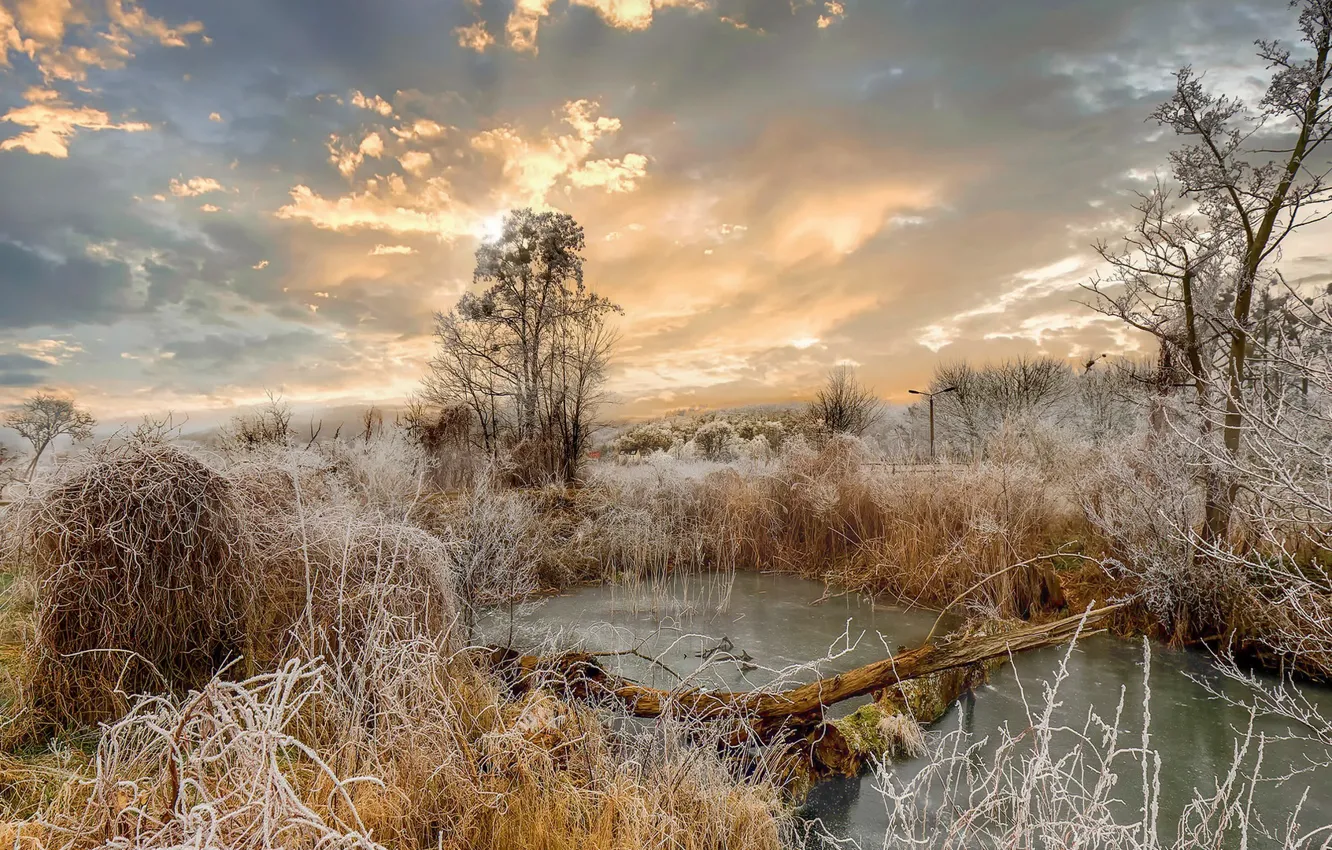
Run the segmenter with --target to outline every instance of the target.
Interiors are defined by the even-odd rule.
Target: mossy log
[[[882,694],[895,685],[960,668],[970,668],[1017,653],[1063,643],[1076,635],[1102,632],[1101,621],[1119,606],[1112,605],[1044,624],[1027,626],[1007,632],[954,635],[846,672],[781,691],[710,691],[698,689],[660,690],[607,672],[592,653],[571,652],[550,656],[523,655],[507,648],[491,648],[488,661],[517,694],[539,687],[556,689],[574,698],[597,700],[613,699],[637,717],[655,718],[667,713],[699,720],[736,720],[729,744],[798,746],[806,752],[816,773],[854,775],[860,770],[862,759],[837,727],[825,719],[825,709],[842,701],[878,692]]]

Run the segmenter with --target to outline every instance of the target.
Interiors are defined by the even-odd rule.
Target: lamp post
[[[935,460],[935,424],[934,401],[935,396],[951,392],[956,391],[957,387],[953,386],[934,392],[926,392],[914,390],[909,390],[910,394],[922,395],[928,398],[929,406],[930,457],[932,462]]]

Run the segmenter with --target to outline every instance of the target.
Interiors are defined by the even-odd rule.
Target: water
[[[516,648],[558,647],[639,654],[660,660],[669,671],[631,654],[604,658],[609,669],[655,687],[671,687],[684,677],[691,685],[736,690],[831,675],[882,658],[889,651],[920,644],[936,622],[935,612],[876,606],[858,597],[826,596],[824,585],[785,575],[741,573],[732,576],[703,576],[629,588],[606,586],[584,588],[509,612],[491,612],[481,623],[486,640],[512,640]],[[1247,695],[1245,687],[1221,676],[1205,654],[1153,647],[1151,666],[1151,744],[1161,755],[1160,824],[1173,825],[1197,788],[1210,795],[1231,765],[1237,738],[1250,723],[1249,712],[1211,697],[1199,679],[1238,699]],[[1089,710],[1111,718],[1123,691],[1125,706],[1121,729],[1136,741],[1142,725],[1143,653],[1141,644],[1101,635],[1084,639],[1074,648],[1054,719],[1081,728]],[[1013,733],[1029,727],[1028,705],[1043,705],[1043,683],[1053,678],[1068,648],[1053,647],[1021,654],[995,673],[990,684],[954,707],[933,729],[947,731],[962,725],[977,737],[991,736],[1006,725]],[[881,846],[887,821],[884,800],[866,777],[820,783],[801,812],[835,837],[867,847]],[[1308,827],[1332,823],[1332,773],[1322,770],[1258,787],[1254,803],[1270,826],[1277,826],[1307,787],[1309,795],[1299,822]],[[1269,775],[1307,764],[1308,744],[1279,742],[1267,744],[1264,761]],[[1286,723],[1259,717],[1254,730],[1274,737],[1290,731]],[[1304,691],[1327,715],[1332,713],[1332,690],[1309,688]],[[1131,775],[1116,796],[1135,799]],[[891,768],[908,774],[918,768],[909,762]],[[851,711],[857,703],[839,705],[835,713]],[[1163,837],[1174,836],[1173,827],[1162,827]]]

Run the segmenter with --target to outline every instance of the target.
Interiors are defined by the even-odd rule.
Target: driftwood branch
[[[823,710],[840,702],[943,671],[1005,658],[1011,654],[1058,644],[1078,636],[1102,632],[1101,621],[1121,605],[1111,605],[1049,623],[1029,626],[1005,633],[956,636],[910,650],[852,670],[787,690],[734,692],[693,689],[660,690],[606,672],[592,653],[572,652],[551,656],[522,655],[507,648],[492,648],[489,661],[517,693],[543,686],[558,688],[573,698],[617,701],[636,717],[653,718],[669,713],[701,720],[733,719],[739,722],[735,740],[766,744],[806,740],[824,749],[823,758],[813,752],[815,762],[844,773],[859,767],[833,726],[825,722]]]

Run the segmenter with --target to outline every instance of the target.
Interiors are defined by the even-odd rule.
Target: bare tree
[[[76,441],[90,438],[96,421],[89,413],[78,408],[73,400],[43,393],[39,393],[21,404],[19,408],[6,415],[5,424],[16,431],[33,446],[33,453],[25,476],[30,479],[46,449],[58,438],[67,436]]]
[[[429,364],[429,370],[424,380],[423,395],[430,405],[442,408],[461,407],[471,411],[475,421],[478,446],[491,456],[498,453],[503,435],[511,429],[513,407],[518,403],[522,372],[521,365],[511,360],[512,350],[501,342],[502,328],[497,324],[466,319],[456,311],[436,316],[436,351]]]
[[[996,363],[978,366],[962,361],[939,364],[930,383],[930,392],[937,393],[951,387],[952,391],[938,396],[939,415],[948,422],[948,432],[962,438],[973,455],[980,450],[984,442],[1006,424],[1022,419],[1041,420],[1058,424],[1070,416],[1068,401],[1075,391],[1074,375],[1066,362],[1052,357],[1023,355]]]
[[[861,437],[881,415],[882,403],[873,391],[860,382],[853,367],[844,365],[835,368],[829,373],[824,386],[818,393],[811,407],[811,412],[829,433],[846,433]]]
[[[383,425],[383,413],[372,405],[362,414],[362,438],[364,443],[369,443],[377,431],[382,431]]]
[[[1332,135],[1332,0],[1294,0],[1290,6],[1298,8],[1303,58],[1276,41],[1258,40],[1258,54],[1273,72],[1266,92],[1255,109],[1235,98],[1204,89],[1202,77],[1189,66],[1178,71],[1174,95],[1151,116],[1187,141],[1169,156],[1178,193],[1197,213],[1180,213],[1170,208],[1160,187],[1138,205],[1139,223],[1121,251],[1101,251],[1116,271],[1109,283],[1093,282],[1097,308],[1159,337],[1164,358],[1180,353],[1206,420],[1215,407],[1223,446],[1234,459],[1239,456],[1245,419],[1246,364],[1250,354],[1254,299],[1265,265],[1276,257],[1289,234],[1332,215],[1325,206],[1332,198],[1332,165],[1319,151]],[[1226,533],[1237,489],[1234,481],[1220,483],[1209,473],[1207,533],[1213,540]]]
[[[284,445],[289,443],[297,436],[291,426],[292,412],[290,405],[279,395],[270,391],[267,395],[269,400],[259,409],[252,414],[235,416],[222,431],[221,437],[224,444],[241,450],[250,450],[269,445]],[[312,419],[310,443],[314,442],[318,435]]]
[[[579,481],[582,460],[588,448],[598,409],[605,401],[604,387],[610,354],[618,339],[617,333],[607,325],[600,315],[592,315],[581,321],[560,323],[555,331],[556,339],[550,368],[546,370],[547,385],[544,396],[547,406],[544,418],[559,448],[559,475],[567,482]]]
[[[505,332],[490,338],[494,352],[507,365],[504,371],[513,377],[513,394],[517,400],[516,435],[519,440],[537,436],[540,397],[549,356],[550,336],[560,322],[588,320],[614,309],[609,302],[586,290],[583,279],[584,231],[569,214],[518,209],[505,217],[501,237],[478,247],[474,280],[489,285],[481,295],[465,294],[455,311],[464,319],[500,328]]]
[[[474,415],[478,445],[493,456],[505,449],[524,452],[530,462],[573,482],[586,443],[592,414],[601,397],[608,355],[615,336],[605,326],[606,317],[620,308],[586,288],[583,281],[583,230],[570,216],[558,212],[538,213],[525,209],[507,215],[500,239],[477,249],[475,282],[488,284],[482,294],[464,294],[454,311],[436,316],[437,349],[424,384],[424,399],[438,408],[464,407]]]
[[[17,480],[18,474],[12,465],[15,459],[13,451],[8,446],[0,445],[0,492],[2,492],[5,486],[10,483]]]

